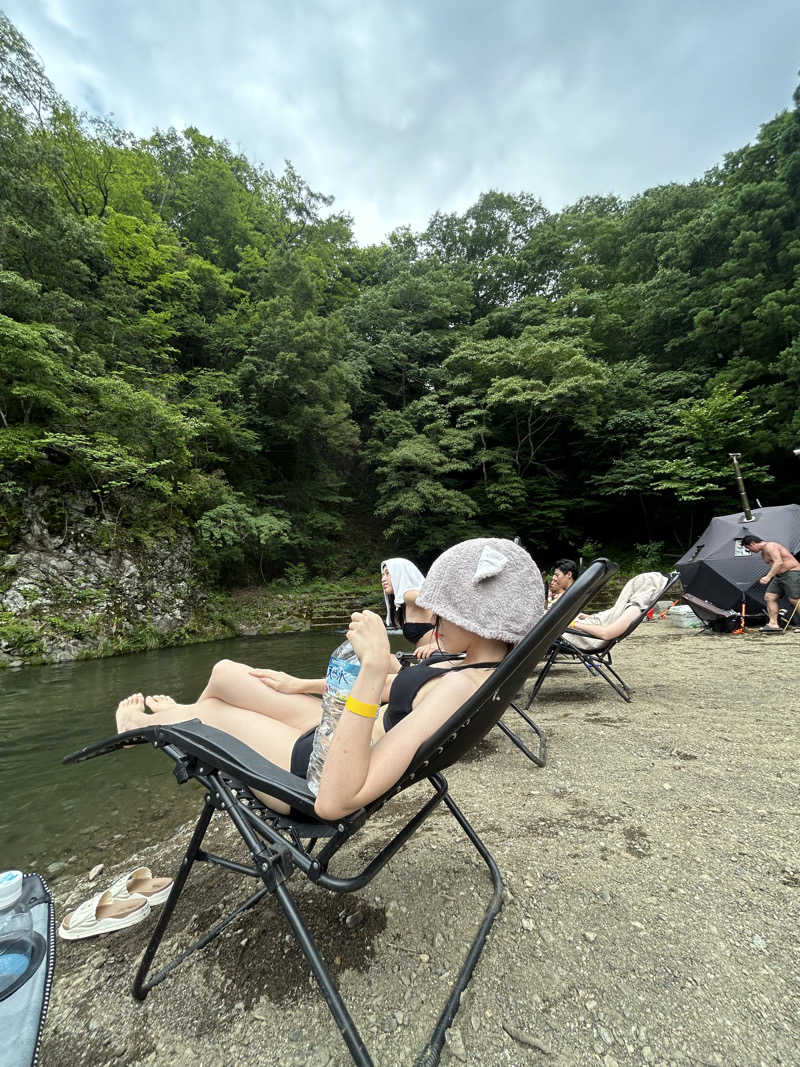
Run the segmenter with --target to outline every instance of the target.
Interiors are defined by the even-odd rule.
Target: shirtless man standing
[[[770,569],[759,581],[766,586],[765,597],[769,623],[761,628],[761,632],[769,634],[782,632],[778,620],[778,602],[785,595],[795,607],[800,597],[800,563],[786,547],[777,542],[760,540],[756,535],[748,534],[740,542],[751,553],[759,552]]]

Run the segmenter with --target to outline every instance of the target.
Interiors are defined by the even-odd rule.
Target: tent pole
[[[681,597],[673,601],[671,605],[661,612],[657,617],[660,620],[664,619],[668,614],[672,607],[676,606],[680,602],[681,598]]]

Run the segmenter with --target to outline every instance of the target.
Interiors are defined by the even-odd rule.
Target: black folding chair
[[[529,709],[554,664],[559,660],[583,664],[590,674],[601,676],[624,701],[630,703],[632,699],[630,689],[613,666],[611,653],[613,648],[630,635],[677,582],[679,578],[678,572],[673,570],[667,578],[665,584],[640,613],[619,636],[599,643],[594,649],[582,649],[570,641],[569,637],[562,634],[549,650],[530,695],[526,708]],[[594,636],[573,625],[567,632],[571,635]]]
[[[535,691],[531,696],[524,710],[514,701],[509,701],[509,707],[525,721],[537,738],[536,751],[532,751],[519,735],[502,720],[498,721],[497,726],[528,759],[540,768],[546,766],[547,752],[547,739],[545,733],[527,713],[535,697]],[[592,577],[585,583],[584,578],[588,570],[557,600],[551,612],[569,595],[569,599],[566,603],[570,613],[567,618],[574,618],[617,570],[617,566],[609,563],[603,579],[598,585]],[[537,680],[536,692],[542,681]],[[551,647],[548,658],[552,652]]]
[[[502,879],[493,857],[448,792],[448,784],[441,772],[460,758],[489,732],[575,610],[568,594],[542,618],[467,702],[418,750],[405,774],[388,792],[364,808],[335,822],[320,821],[314,814],[314,799],[305,781],[277,767],[232,736],[194,720],[169,726],[154,726],[126,732],[67,756],[64,763],[76,763],[135,744],[151,744],[174,761],[174,772],[179,784],[195,778],[206,789],[203,808],[174,883],[134,979],[133,995],[140,1000],[193,952],[204,947],[268,892],[275,895],[306,958],[356,1065],[371,1065],[371,1059],[314,940],[299,913],[286,881],[297,872],[326,890],[349,893],[366,885],[400,849],[441,802],[446,806],[487,865],[493,884],[493,895],[467,953],[444,1008],[418,1063],[432,1066],[438,1063],[446,1032],[452,1022],[494,920],[502,905]],[[148,977],[155,955],[194,863],[211,863],[264,883],[226,917],[159,971]],[[400,831],[357,874],[349,877],[334,876],[327,871],[331,860],[368,820],[397,794],[425,778],[434,790]],[[215,810],[229,815],[252,857],[252,866],[204,851],[203,841]],[[586,587],[600,588],[613,564],[601,559],[591,565],[583,579]],[[289,803],[295,815],[282,817],[264,806],[251,790],[259,790]]]

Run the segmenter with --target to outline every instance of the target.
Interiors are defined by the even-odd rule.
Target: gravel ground
[[[635,693],[629,706],[581,668],[561,667],[547,680],[534,709],[550,743],[548,767],[537,770],[497,731],[448,775],[452,792],[491,849],[506,879],[507,897],[451,1031],[441,1062],[490,1065],[800,1064],[800,902],[798,630],[783,637],[722,637],[675,629],[664,622],[641,626],[620,648],[615,662]],[[42,1053],[42,1067],[90,1065],[346,1065],[350,1059],[276,905],[268,899],[138,1004],[129,995],[133,969],[155,919],[101,940],[60,943],[57,975]],[[425,1044],[489,892],[485,868],[444,810],[433,816],[401,854],[362,892],[341,898],[292,881],[291,886],[377,1065],[411,1064]],[[212,922],[237,893],[235,876],[197,868],[184,895],[170,947],[178,948]],[[174,869],[181,847],[177,836],[105,870],[96,885],[141,861],[163,873]],[[401,824],[411,798],[401,798],[366,827],[362,845],[374,844]],[[93,890],[86,877],[57,880],[58,916]],[[215,832],[220,850],[229,836],[222,825]]]

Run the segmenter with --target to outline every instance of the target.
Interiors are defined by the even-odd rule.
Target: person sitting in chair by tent
[[[795,609],[800,599],[800,561],[784,546],[778,542],[761,540],[755,534],[749,534],[742,538],[742,546],[752,553],[760,553],[764,561],[769,567],[768,573],[759,579],[760,583],[766,586],[765,599],[769,622],[761,628],[761,632],[771,634],[782,632],[778,621],[779,601],[785,595]]]
[[[560,559],[555,565],[553,576],[549,585],[548,606],[554,603],[568,589],[573,585],[579,574],[579,567],[575,561],[568,559]]]
[[[391,648],[382,618],[370,611],[354,612],[347,634],[360,660],[360,669],[331,743],[322,773],[315,809],[321,819],[339,819],[378,798],[401,778],[419,748],[484,682],[513,645],[522,640],[543,612],[543,582],[538,568],[526,550],[506,539],[478,538],[451,547],[434,562],[418,594],[416,605],[435,614],[441,651],[465,652],[463,659],[414,666],[388,678]],[[274,702],[267,700],[268,685],[257,685],[257,709],[242,704],[243,689],[234,675],[231,694],[226,694],[221,676],[214,696],[183,706],[167,697],[147,698],[153,713],[148,715],[141,693],[123,700],[116,711],[119,732],[198,719],[237,738],[275,764],[303,778],[306,774],[315,730],[321,719],[321,702],[310,694],[273,691]],[[287,811],[285,803],[269,801],[275,811]]]
[[[612,607],[590,615],[580,614],[563,635],[572,644],[587,651],[599,648],[606,642],[622,635],[665,585],[666,577],[658,572],[645,572],[630,579],[623,587],[615,603]]]

